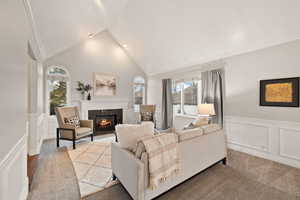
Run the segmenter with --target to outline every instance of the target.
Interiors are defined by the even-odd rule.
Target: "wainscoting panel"
[[[27,166],[27,135],[24,135],[9,153],[0,164],[0,199],[7,200],[27,200],[28,190]]]
[[[299,143],[300,139],[300,123],[279,121],[266,120],[254,118],[250,118],[234,116],[225,116],[225,131],[226,129],[228,147],[232,149],[268,159],[285,164],[300,168],[300,147]]]
[[[281,128],[280,131],[280,155],[288,158],[298,160],[300,161],[300,130],[286,129]]]
[[[245,147],[250,148],[256,149],[257,150],[269,152],[269,137],[270,131],[268,127],[259,125],[233,122],[228,124],[227,128],[227,132],[228,142]]]

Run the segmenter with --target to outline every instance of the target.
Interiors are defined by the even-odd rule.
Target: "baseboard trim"
[[[299,141],[300,137],[300,122],[279,121],[245,117],[239,116],[225,116],[225,127],[227,138],[227,143],[229,148],[256,156],[271,160],[295,167],[300,168],[300,151],[298,145],[295,141]]]
[[[249,148],[244,147],[236,144],[228,143],[227,146],[230,149],[248,154],[262,158],[283,164],[298,168],[300,168],[300,161],[294,160],[277,155],[269,154],[271,153],[264,152]]]
[[[20,196],[20,200],[27,200],[27,199],[29,192],[29,181],[27,176],[26,178],[23,185],[23,189]]]

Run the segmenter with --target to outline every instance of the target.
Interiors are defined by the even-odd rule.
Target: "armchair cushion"
[[[75,131],[75,139],[76,139],[92,134],[93,129],[85,127],[79,127],[81,128],[76,128]],[[69,139],[72,140],[73,138],[73,132],[68,130],[62,130],[61,133],[61,138]]]

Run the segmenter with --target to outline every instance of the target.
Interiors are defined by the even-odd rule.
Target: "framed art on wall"
[[[94,96],[115,96],[116,94],[117,81],[117,77],[113,75],[101,73],[94,73]]]
[[[260,83],[260,106],[269,106],[290,107],[299,107],[299,85],[300,77],[294,78],[275,79],[269,80],[261,80]]]

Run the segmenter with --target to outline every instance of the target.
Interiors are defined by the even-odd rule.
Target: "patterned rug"
[[[73,164],[77,177],[80,190],[81,198],[86,196],[102,190],[109,187],[119,182],[112,180],[111,157],[111,142],[115,140],[115,136],[111,134],[94,138],[96,139],[92,143],[89,138],[81,140],[76,143],[76,148],[74,151],[70,145],[68,148],[68,152]]]

